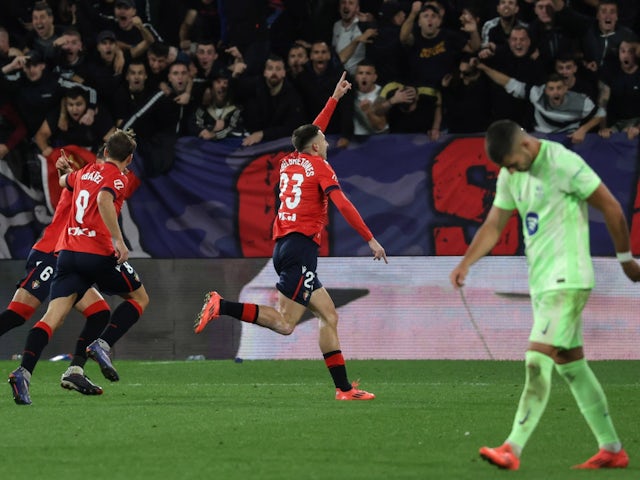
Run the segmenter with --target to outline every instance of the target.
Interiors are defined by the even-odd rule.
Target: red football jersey
[[[98,208],[97,196],[99,192],[104,190],[113,194],[116,213],[120,213],[127,188],[128,178],[111,162],[87,165],[80,170],[70,173],[67,177],[67,187],[71,189],[73,194],[71,209],[66,229],[55,249],[103,255],[113,255],[115,251],[110,233],[103,221]]]
[[[46,253],[51,253],[56,251],[56,246],[62,236],[68,220],[71,207],[71,201],[73,196],[70,190],[63,188],[55,210],[54,215],[50,224],[43,230],[41,238],[33,245],[33,249]],[[124,198],[127,199],[131,196],[140,182],[133,172],[129,171],[126,176],[129,180]]]
[[[280,161],[280,173],[279,192],[280,206],[273,226],[273,238],[277,239],[294,232],[313,237],[314,241],[320,245],[321,234],[328,222],[328,193],[332,190],[340,188],[336,175],[330,164],[319,156],[293,152]]]
[[[65,188],[62,191],[59,199],[51,222],[44,230],[41,238],[33,245],[33,249],[46,253],[51,253],[55,251],[56,245],[62,236],[68,220],[71,208],[72,192]]]

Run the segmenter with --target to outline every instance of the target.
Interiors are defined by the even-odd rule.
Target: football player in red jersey
[[[268,306],[227,301],[216,292],[209,292],[205,298],[205,304],[197,319],[195,330],[199,334],[209,322],[221,315],[229,315],[239,320],[261,326],[283,335],[291,335],[307,307],[320,319],[319,346],[335,385],[337,400],[371,400],[376,396],[359,388],[348,381],[344,358],[341,351],[337,328],[338,314],[332,299],[316,275],[318,250],[321,240],[321,235],[328,222],[327,210],[329,198],[347,221],[362,237],[372,250],[374,260],[387,260],[385,251],[372,234],[354,206],[343,193],[335,173],[327,160],[328,143],[323,132],[329,122],[339,100],[351,87],[344,73],[323,109],[313,123],[299,127],[293,132],[292,141],[295,151],[281,160],[279,189],[280,205],[273,228],[273,237],[276,242],[273,254],[273,263],[279,278],[278,284],[279,309]]]
[[[24,324],[31,318],[37,308],[48,298],[56,263],[55,246],[63,232],[71,207],[72,194],[69,190],[64,189],[57,204],[54,215],[49,225],[44,229],[41,237],[32,247],[27,259],[25,276],[18,282],[16,291],[6,310],[0,313],[0,336],[12,329]],[[111,312],[107,303],[95,288],[90,288],[74,306],[86,319],[85,325],[78,338],[70,366],[61,378],[61,386],[88,395],[98,395],[104,393],[101,387],[92,383],[84,374],[84,368],[87,358],[86,348],[107,326]],[[132,171],[127,176],[134,180],[129,182],[130,187],[125,197],[128,198],[134,191],[131,186],[140,184]]]
[[[20,367],[12,372],[9,377],[15,403],[20,404],[31,404],[29,389],[31,375],[40,356],[54,331],[60,326],[78,298],[82,297],[95,283],[102,292],[121,295],[125,300],[115,309],[107,326],[97,339],[86,347],[87,355],[97,361],[104,376],[111,381],[117,381],[119,377],[110,360],[110,348],[138,319],[148,304],[149,298],[135,270],[127,263],[128,251],[117,220],[127,189],[128,179],[124,173],[131,161],[136,144],[132,137],[126,132],[119,130],[110,136],[105,147],[105,159],[103,163],[90,164],[77,171],[72,171],[61,158],[57,165],[61,175],[60,184],[72,191],[71,210],[65,227],[55,248],[59,253],[50,290],[51,300],[46,313],[29,332]]]

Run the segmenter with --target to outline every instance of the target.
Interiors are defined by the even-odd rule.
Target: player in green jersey
[[[470,267],[493,248],[513,211],[517,210],[522,219],[534,320],[525,357],[526,373],[525,384],[510,434],[502,446],[494,448],[482,447],[479,455],[500,468],[515,470],[519,468],[521,452],[544,412],[550,393],[553,367],[566,380],[583,416],[597,439],[600,451],[575,469],[625,468],[629,461],[609,415],[606,396],[584,357],[581,313],[595,284],[589,241],[588,204],[602,213],[624,273],[634,282],[640,280],[640,265],[631,257],[629,232],[624,213],[619,203],[597,175],[580,156],[556,142],[538,139],[528,134],[515,121],[501,120],[491,124],[486,134],[486,151],[489,158],[500,167],[494,202],[483,225],[479,228],[463,258],[450,274],[450,279],[455,288],[462,287]]]

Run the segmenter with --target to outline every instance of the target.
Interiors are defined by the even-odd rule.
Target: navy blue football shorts
[[[27,260],[25,277],[17,283],[16,287],[24,289],[39,300],[41,304],[46,300],[49,295],[56,264],[56,256],[52,253],[46,253],[33,249],[29,253]]]
[[[279,276],[276,288],[285,296],[304,306],[308,305],[313,291],[323,286],[316,274],[318,251],[318,245],[310,238],[300,233],[291,233],[277,240],[275,245],[272,259],[274,267]]]
[[[54,278],[51,287],[51,299],[68,296],[76,292],[80,299],[94,283],[102,293],[109,295],[130,293],[138,289],[142,284],[138,274],[128,262],[118,265],[115,257],[63,250],[59,253]]]

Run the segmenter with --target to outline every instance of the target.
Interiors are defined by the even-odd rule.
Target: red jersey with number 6
[[[340,188],[336,175],[330,164],[319,156],[293,152],[280,161],[280,172],[279,193],[280,205],[273,228],[273,239],[277,239],[294,232],[313,237],[314,242],[320,244],[321,234],[328,222],[328,192]]]
[[[109,191],[113,196],[117,215],[122,207],[128,179],[119,169],[116,165],[110,162],[96,164],[90,164],[77,171],[70,173],[66,178],[67,186],[73,192],[72,205],[66,228],[57,245],[55,250],[65,250],[109,256],[115,253],[112,238],[99,212],[97,198],[100,191]]]

